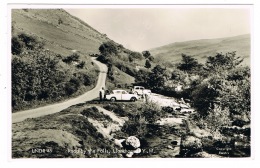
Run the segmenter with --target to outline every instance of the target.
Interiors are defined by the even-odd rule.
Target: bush
[[[59,17],[58,22],[59,26],[61,24],[63,24],[63,20],[60,18]]]
[[[156,103],[151,103],[150,101],[150,103],[143,105],[140,109],[140,116],[145,119],[145,121],[149,123],[150,124],[154,123],[158,120],[163,116],[165,115],[165,112],[161,110],[161,106],[160,108]]]
[[[96,75],[96,71],[92,70],[95,72],[89,71],[87,73],[84,67],[86,63],[82,61],[76,66],[69,67],[60,62],[62,56],[54,53],[48,50],[43,50],[44,43],[38,40],[38,38],[27,34],[22,33],[12,38],[12,55],[13,53],[12,62],[12,104],[13,110],[20,110],[31,106],[40,104],[64,99],[71,95],[79,94],[78,90],[84,90],[79,88],[84,87],[82,88],[87,89],[82,85],[89,86],[95,83]],[[77,53],[73,53],[62,60],[68,64],[74,61],[78,62],[80,57]]]
[[[22,53],[24,48],[24,43],[17,37],[12,37],[12,44],[11,48],[13,56],[14,55],[18,55]]]
[[[105,64],[109,63],[108,62],[108,60],[106,56],[102,55],[101,55],[97,57],[97,60]]]
[[[81,61],[76,67],[80,69],[83,69],[84,68],[86,63],[84,62],[86,61]]]
[[[139,72],[131,65],[125,63],[120,61],[115,61],[113,62],[112,63],[112,64],[122,71],[130,75],[131,76],[135,77]]]
[[[157,109],[146,108],[142,113],[142,115],[148,123],[154,123],[161,118],[161,113],[156,110]]]
[[[122,117],[124,117],[128,115],[129,114],[124,107],[124,105],[114,103],[112,104],[113,103],[109,104],[102,107],[109,111],[112,111],[118,115]]]
[[[150,67],[151,69],[151,64],[149,60],[146,60],[145,64],[145,68],[149,69]]]
[[[154,61],[154,57],[153,56],[149,56],[148,59],[149,60],[152,62]]]
[[[124,132],[128,134],[129,135],[137,136],[138,137],[143,136],[147,134],[147,128],[145,123],[143,122],[130,121],[132,120],[128,121],[127,121],[122,128],[122,132]]]
[[[36,37],[23,33],[22,33],[18,35],[18,37],[25,45],[26,49],[31,50],[38,49],[42,49],[44,45],[44,44],[41,40],[41,43]]]
[[[199,69],[202,65],[198,63],[197,59],[194,58],[190,56],[183,54],[182,55],[182,62],[178,65],[178,69],[182,70],[183,71],[187,71],[189,72],[193,70]]]
[[[214,56],[209,56],[206,61],[205,67],[204,68],[209,72],[207,73],[214,72],[212,73],[216,72],[221,73],[221,71],[226,70],[231,70],[235,68],[242,63],[243,59],[239,57],[236,56],[236,52],[234,50],[233,52],[229,52],[225,54],[219,53],[218,53]]]
[[[85,86],[89,86],[95,83],[95,80],[93,80],[94,77],[90,75],[86,74],[83,74],[83,83]]]
[[[99,121],[106,121],[113,122],[113,121],[109,116],[104,114],[101,112],[95,107],[90,107],[88,108],[83,110],[83,111],[80,113],[86,117],[89,117]]]
[[[204,117],[208,115],[211,108],[213,108],[214,101],[215,101],[219,94],[218,93],[214,88],[209,87],[209,84],[205,83],[203,83],[199,85],[192,91],[191,95],[193,103],[192,103],[193,105],[197,110],[199,114]]]
[[[12,54],[15,55],[19,55],[23,53],[26,50],[43,49],[44,45],[44,43],[43,42],[38,40],[37,37],[32,36],[24,33],[22,33],[15,36],[13,36],[12,39],[12,45],[11,50],[12,48]]]
[[[117,44],[111,41],[109,41],[107,42],[102,43],[100,47],[99,48],[100,53],[105,56],[113,55],[117,55],[118,51],[118,46],[116,45]]]
[[[193,136],[184,136],[186,137],[182,137],[181,145],[180,156],[185,157],[190,157],[194,154],[202,151],[202,146],[203,148],[201,140]]]
[[[69,64],[73,62],[78,62],[80,57],[80,55],[76,53],[73,53],[73,54],[66,57],[67,58],[62,59],[62,61]]]
[[[143,57],[141,53],[137,52],[131,52],[129,56],[130,57],[134,60],[136,59],[141,60]]]

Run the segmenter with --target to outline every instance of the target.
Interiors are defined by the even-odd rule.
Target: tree
[[[150,53],[149,51],[143,51],[142,53],[145,58],[147,58],[152,55]]]
[[[136,59],[141,60],[143,58],[141,53],[137,52],[131,52],[129,56],[130,57],[132,57],[132,59]]]
[[[133,77],[135,77],[135,82],[139,85],[141,85],[147,87],[149,84],[149,80],[150,72],[148,70],[144,69],[140,69],[137,74]]]
[[[193,105],[197,110],[199,114],[203,117],[205,117],[209,115],[209,110],[213,108],[214,103],[219,95],[219,92],[213,87],[211,87],[211,82],[205,82],[201,84],[195,87],[196,88],[192,91],[191,96],[193,101]]]
[[[153,56],[149,56],[148,59],[149,60],[152,62],[154,61],[154,57]]]
[[[197,85],[192,92],[193,105],[198,111],[200,115],[204,117],[208,116],[212,112],[216,112],[214,110],[216,106],[223,109],[227,109],[230,117],[236,118],[240,118],[241,120],[250,121],[250,111],[251,105],[250,107],[251,102],[250,93],[250,67],[237,67],[233,66],[234,64],[230,62],[228,65],[233,65],[229,68],[234,67],[234,68],[227,70],[224,69],[228,67],[215,66],[217,71],[210,72],[210,76],[204,80],[201,84]]]
[[[183,71],[190,71],[195,69],[200,66],[200,65],[196,59],[191,57],[192,56],[185,55],[187,54],[182,54],[182,60],[180,64],[179,64],[177,68]]]
[[[145,64],[145,68],[149,69],[150,67],[151,69],[151,64],[149,60],[146,60]]]
[[[99,50],[102,55],[106,56],[117,55],[118,53],[118,49],[117,45],[113,42],[111,41],[107,41],[109,42],[105,42],[100,45]]]
[[[128,57],[129,61],[129,62],[133,62],[135,60],[131,57]]]
[[[63,24],[63,20],[60,18],[59,17],[58,22],[59,26],[61,24]]]
[[[114,76],[113,71],[113,65],[109,63],[108,64],[108,69],[107,74],[108,78],[112,81],[114,81],[114,77],[113,74]]]
[[[204,68],[208,71],[210,72],[214,72],[224,70],[229,70],[234,68],[241,64],[243,60],[243,58],[237,57],[235,51],[231,52],[229,52],[224,55],[225,54],[219,53],[218,53],[214,56],[210,56],[208,57]]]
[[[156,91],[157,90],[163,89],[163,86],[164,88],[166,78],[165,77],[165,73],[166,69],[162,68],[160,65],[156,65],[152,70],[152,74],[151,72],[148,79],[148,83],[152,89]]]

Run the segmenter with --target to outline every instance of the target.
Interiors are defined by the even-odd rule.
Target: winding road
[[[87,101],[92,100],[98,97],[99,91],[102,87],[105,87],[105,84],[107,72],[107,66],[104,64],[103,64],[96,60],[96,58],[92,58],[92,60],[99,68],[100,72],[99,74],[97,83],[95,87],[91,90],[75,98],[67,100],[63,102],[54,104],[48,105],[41,107],[33,109],[22,111],[17,112],[12,114],[12,123],[15,123],[20,122],[28,118],[36,118],[42,116],[51,114],[56,113],[73,105],[86,102]]]

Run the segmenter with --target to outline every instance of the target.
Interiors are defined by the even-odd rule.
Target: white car
[[[115,101],[120,100],[131,101],[135,102],[138,98],[139,97],[135,94],[131,94],[124,90],[113,90],[111,93],[106,95],[106,99],[114,102]]]
[[[150,89],[146,89],[142,86],[134,86],[133,90],[131,91],[135,94],[140,95],[146,95],[144,94],[150,95],[151,94],[151,90]]]

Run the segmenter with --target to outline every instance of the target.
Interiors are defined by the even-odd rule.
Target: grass
[[[250,65],[250,35],[242,35],[240,36],[230,37],[226,38],[214,39],[196,40],[183,42],[178,42],[170,44],[156,48],[150,50],[151,54],[156,57],[155,58],[156,60],[160,62],[172,62],[176,63],[181,61],[181,55],[182,53],[193,56],[195,58],[201,63],[204,63],[208,55],[209,56],[213,56],[218,52],[226,53],[227,52],[233,51],[237,51],[237,55],[242,57],[243,59],[244,57],[244,64],[246,65]]]
[[[97,78],[93,81],[96,81],[90,85],[86,86],[85,85],[81,85],[77,91],[71,95],[69,96],[61,96],[55,99],[49,99],[38,101],[40,100],[36,100],[25,102],[19,106],[16,107],[12,109],[13,114],[14,113],[22,110],[26,110],[41,107],[47,105],[53,104],[57,103],[62,102],[69,99],[74,98],[92,89],[96,86],[97,80]],[[80,70],[81,72],[86,73],[91,73],[93,77],[97,77],[99,73],[98,68],[94,63],[94,66],[89,64],[91,64],[90,59],[87,59],[86,65],[87,69],[84,69]],[[68,69],[71,71],[69,72],[74,72],[78,73],[80,71],[78,70],[74,70],[77,68],[73,68],[68,65],[64,63],[62,65],[64,69]]]
[[[105,120],[109,122],[113,122],[113,120],[107,115],[103,114],[95,107],[90,107],[88,108],[83,110],[83,111],[80,113],[86,117],[89,117],[99,121],[101,121]]]
[[[98,53],[98,48],[102,42],[109,40],[109,39],[85,23],[76,18],[65,11],[61,9],[30,9],[26,10],[18,9],[12,9],[12,36],[22,33],[32,35],[44,43],[44,48],[54,53],[61,55],[61,57],[65,57],[72,54],[72,52],[77,51],[81,56],[81,61],[85,61],[85,67],[82,71],[89,74],[93,74],[94,78],[98,76],[98,69],[96,65],[92,66],[92,61],[89,56],[89,54]],[[15,111],[24,110],[37,107],[43,106],[47,104],[59,102],[69,98],[63,96],[55,100],[47,100],[41,101],[27,102],[23,103],[22,108],[12,109]],[[87,91],[92,89],[97,83],[93,83],[92,85],[86,86],[81,86],[77,92],[73,93],[70,97],[75,97],[82,94]],[[71,72],[75,72],[75,68],[70,65],[62,64],[61,62],[60,69],[65,70],[69,69]],[[62,24],[58,24],[59,18],[62,18]]]
[[[80,22],[74,17],[69,14],[63,10],[52,9],[30,10],[29,9],[27,13],[23,10],[15,9],[12,12],[12,21],[13,25],[16,31],[12,33],[22,32],[29,33],[38,36],[46,42],[46,46],[51,50],[56,53],[61,54],[70,54],[71,50],[75,50],[79,51],[84,54],[98,53],[98,48],[102,42],[106,41],[109,39],[89,26]],[[59,25],[58,21],[59,17],[63,19],[63,23]]]
[[[13,158],[19,158],[23,157],[28,158],[68,158],[107,157],[119,157],[119,155],[115,153],[108,154],[100,152],[99,153],[95,152],[82,154],[83,153],[73,153],[68,151],[73,149],[86,150],[103,149],[112,150],[114,147],[112,142],[104,138],[102,134],[100,134],[94,126],[89,122],[87,118],[80,113],[88,111],[95,116],[98,114],[91,113],[90,107],[88,103],[83,103],[85,104],[76,105],[66,109],[58,113],[53,114],[37,118],[24,120],[26,121],[13,124],[12,135],[12,154]],[[42,154],[43,153],[33,153],[32,150],[39,148],[44,149],[48,148],[51,149],[51,152]],[[105,120],[108,118],[103,115],[99,116]],[[96,111],[92,109],[92,112]]]

